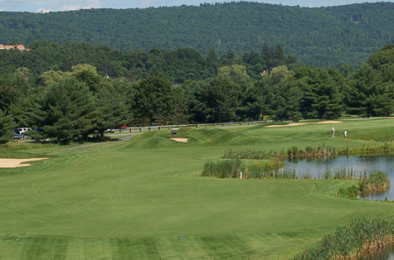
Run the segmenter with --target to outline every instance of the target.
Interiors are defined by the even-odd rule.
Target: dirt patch
[[[287,127],[294,126],[305,125],[308,123],[291,123],[287,125],[274,125],[266,126],[267,128],[280,127]]]
[[[170,140],[173,140],[177,142],[186,143],[188,142],[188,139],[186,138],[170,138]]]
[[[341,121],[322,121],[317,123],[321,124],[333,124],[344,123]]]
[[[23,167],[32,166],[29,164],[21,164],[25,162],[44,160],[50,158],[39,158],[21,159],[8,159],[0,158],[0,168],[10,168]]]

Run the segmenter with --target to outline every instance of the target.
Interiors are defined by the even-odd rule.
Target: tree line
[[[291,65],[297,63],[297,57],[290,55],[286,55],[280,44],[270,46],[266,42],[262,45],[260,51],[241,54],[230,52],[219,56],[215,49],[209,49],[206,57],[192,48],[183,48],[173,51],[166,51],[159,49],[152,49],[148,51],[137,50],[120,52],[107,46],[97,46],[85,43],[69,43],[62,45],[46,41],[34,41],[30,47],[30,51],[22,52],[14,50],[6,51],[0,51],[0,73],[12,74],[15,70],[22,67],[28,68],[37,84],[41,84],[40,75],[48,70],[70,71],[75,64],[89,64],[95,67],[100,75],[118,78],[125,77],[132,81],[136,81],[158,73],[164,73],[172,83],[180,84],[188,80],[200,80],[216,76],[220,67],[235,64],[241,64],[246,66],[250,76],[258,79],[261,72],[269,70],[276,66],[283,65]]]
[[[18,57],[23,57],[19,63],[2,60],[6,73],[0,74],[0,129],[1,143],[9,141],[14,126],[29,126],[37,129],[33,136],[38,139],[50,138],[62,142],[67,142],[77,139],[83,140],[92,134],[103,135],[105,129],[125,124],[134,126],[191,123],[200,123],[257,120],[263,115],[271,115],[279,120],[322,119],[336,119],[345,113],[363,116],[389,116],[394,111],[394,45],[389,45],[371,56],[363,66],[354,68],[344,66],[326,69],[306,66],[297,62],[290,56],[283,55],[280,45],[275,46],[265,46],[260,53],[251,53],[241,56],[231,53],[217,57],[213,50],[205,58],[189,48],[186,53],[196,54],[191,56],[179,56],[185,53],[183,48],[173,53],[156,50],[143,54],[150,58],[160,56],[173,57],[178,55],[176,62],[200,64],[210,72],[203,77],[186,76],[179,85],[175,79],[185,71],[180,70],[170,73],[163,68],[172,62],[168,59],[164,65],[159,62],[152,62],[156,69],[133,79],[128,73],[134,69],[124,70],[126,74],[115,77],[108,77],[104,71],[99,72],[94,65],[77,63],[82,60],[76,59],[69,70],[49,69],[52,61],[60,57],[46,53],[45,71],[37,75],[40,59],[35,65],[30,63],[29,54],[37,58],[34,48],[30,53],[8,52],[0,54]],[[131,61],[135,58],[132,52],[118,55],[126,55]],[[202,68],[197,66],[196,73]],[[124,65],[127,59],[119,63]]]

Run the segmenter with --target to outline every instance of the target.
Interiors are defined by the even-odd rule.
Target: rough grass
[[[384,128],[394,127],[394,120],[348,122],[337,126],[338,133],[342,127],[349,130],[349,139],[329,138],[331,125],[310,125],[282,128],[259,128],[240,129],[236,132],[222,129],[181,129],[182,135],[191,141],[186,144],[170,141],[169,131],[156,131],[137,136],[126,142],[100,144],[83,149],[67,150],[62,147],[46,147],[30,150],[23,150],[24,155],[38,152],[54,158],[37,162],[32,167],[13,169],[0,169],[0,259],[159,259],[281,259],[291,256],[316,242],[322,235],[332,231],[338,226],[345,225],[358,216],[375,217],[393,215],[393,204],[335,198],[335,194],[340,188],[356,183],[352,181],[316,180],[251,180],[203,178],[197,176],[206,161],[219,159],[228,148],[280,150],[296,145],[302,147],[323,143],[335,147],[357,147],[380,144],[380,142],[353,139],[352,133],[356,130],[366,134],[378,126]],[[0,148],[0,154],[20,156],[19,151]]]

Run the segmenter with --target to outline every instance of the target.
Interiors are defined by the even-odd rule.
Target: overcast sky
[[[59,11],[76,10],[84,8],[112,8],[116,9],[133,8],[144,8],[152,6],[154,7],[165,6],[178,6],[183,4],[190,5],[198,5],[201,3],[230,2],[225,0],[0,0],[0,11],[25,11],[29,12],[50,11]],[[366,1],[348,0],[270,0],[256,0],[255,2],[261,2],[273,4],[292,5],[297,5],[310,7],[331,6],[342,5],[365,2]],[[370,2],[382,2],[372,0]],[[394,0],[386,1],[387,2],[394,2]]]

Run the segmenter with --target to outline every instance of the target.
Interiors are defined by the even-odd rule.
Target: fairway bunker
[[[274,125],[266,126],[267,128],[282,127],[288,127],[293,126],[306,125],[306,123],[289,123],[291,124],[283,125]]]
[[[0,168],[12,168],[23,167],[32,166],[28,163],[24,164],[23,163],[32,161],[36,161],[48,159],[50,158],[39,158],[21,159],[14,159],[4,158],[0,158]]]
[[[341,121],[322,121],[317,123],[321,124],[333,124],[344,123]]]
[[[186,143],[188,142],[188,139],[186,138],[171,138],[169,139],[177,142]]]
[[[267,128],[284,127],[297,126],[311,124],[309,123],[289,123],[291,124],[283,125],[272,125],[266,126]],[[335,124],[344,123],[341,121],[320,121],[322,122],[318,122],[318,124]]]

